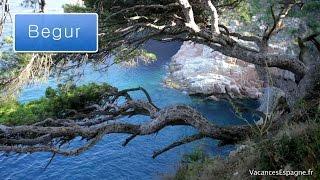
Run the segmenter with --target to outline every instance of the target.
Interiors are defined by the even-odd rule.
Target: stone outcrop
[[[218,97],[227,92],[231,95],[240,98],[245,97],[254,98],[254,99],[258,98],[262,95],[261,90],[263,83],[259,78],[254,65],[245,62],[234,58],[228,57],[216,51],[212,51],[212,49],[204,45],[199,44],[195,44],[191,42],[184,42],[181,48],[173,58],[168,67],[168,74],[165,80],[166,85],[186,92],[191,95],[196,94],[202,94],[214,97]]]
[[[186,92],[191,95],[196,94],[213,95],[213,97],[223,94],[227,91],[232,95],[238,97],[258,98],[262,96],[262,87],[273,86],[280,88],[287,92],[286,89],[291,90],[292,83],[295,83],[295,79],[294,74],[288,71],[277,68],[266,68],[254,67],[256,66],[237,59],[225,56],[218,52],[214,51],[205,45],[195,44],[191,42],[184,42],[177,54],[173,57],[168,69],[168,74],[165,80],[166,85]],[[271,54],[287,54],[295,57],[299,51],[297,44],[293,43],[296,39],[290,31],[299,31],[299,34],[306,34],[306,26],[304,22],[297,18],[287,18],[284,22],[284,28],[270,39],[268,52]],[[229,22],[225,22],[231,32],[240,32],[246,35],[261,33],[266,27],[266,23],[257,16],[253,17],[254,26],[248,26],[236,20]],[[255,45],[241,40],[244,46],[248,46],[252,48],[257,48]]]

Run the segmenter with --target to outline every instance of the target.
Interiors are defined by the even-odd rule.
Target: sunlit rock
[[[254,65],[245,62],[237,59],[225,56],[221,53],[217,52],[206,46],[189,42],[185,42],[177,53],[173,58],[168,68],[168,74],[165,80],[166,85],[173,88],[185,91],[189,94],[197,94],[212,95],[215,97],[226,93],[227,92],[231,95],[237,97],[259,98],[261,95],[262,81],[260,81]]]

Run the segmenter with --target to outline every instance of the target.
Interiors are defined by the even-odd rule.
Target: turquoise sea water
[[[153,151],[166,146],[174,141],[196,132],[194,129],[189,127],[180,126],[178,127],[168,127],[155,135],[139,137],[134,140],[126,147],[122,147],[121,144],[127,136],[123,134],[114,134],[105,136],[104,139],[91,149],[80,156],[74,157],[67,157],[57,156],[46,170],[45,167],[51,156],[49,153],[36,153],[29,155],[22,155],[0,156],[0,173],[2,178],[7,179],[158,179],[164,174],[169,174],[174,172],[183,154],[190,152],[194,149],[200,147],[204,149],[210,154],[223,156],[229,153],[234,147],[230,146],[224,147],[217,147],[214,140],[206,139],[179,147],[164,154],[155,159],[151,158]],[[206,102],[196,98],[192,98],[178,91],[163,87],[162,82],[165,75],[165,69],[171,58],[180,47],[180,43],[162,43],[153,41],[148,43],[147,48],[157,54],[158,58],[156,62],[132,68],[128,68],[117,66],[113,66],[106,72],[95,72],[89,64],[84,70],[84,74],[77,84],[83,84],[91,82],[107,82],[120,89],[141,86],[147,89],[150,93],[155,103],[160,107],[178,103],[190,105],[200,111],[215,123],[223,125],[239,124],[243,122],[235,117],[230,106],[224,102]],[[25,88],[21,94],[20,101],[25,102],[36,99],[44,95],[45,88],[48,86],[55,86],[55,80],[51,79],[48,83]],[[146,117],[141,117],[137,116],[129,120],[134,123],[139,123],[148,120]],[[137,93],[133,95],[137,98],[145,98],[142,94]]]
[[[46,170],[45,167],[52,155],[48,153],[39,153],[8,156],[4,154],[0,154],[0,179],[77,179],[159,179],[162,175],[174,173],[179,164],[183,154],[190,152],[194,149],[200,147],[212,155],[226,156],[234,146],[216,147],[216,141],[210,139],[206,139],[176,148],[162,155],[155,159],[151,157],[154,150],[162,148],[171,143],[188,135],[195,133],[193,128],[181,126],[176,127],[168,127],[154,135],[138,137],[125,147],[120,146],[128,135],[120,134],[113,134],[105,136],[98,144],[88,151],[76,157],[68,157],[56,156],[50,165]],[[89,64],[80,69],[85,73],[77,82],[79,84],[85,84],[91,82],[101,83],[106,82],[120,89],[136,87],[141,86],[148,90],[155,104],[161,107],[173,104],[187,104],[195,108],[204,114],[207,118],[220,125],[228,125],[245,123],[235,117],[231,107],[225,102],[209,102],[199,99],[190,97],[178,91],[164,87],[162,83],[166,71],[166,67],[169,62],[171,57],[178,51],[181,43],[163,43],[152,41],[147,44],[147,49],[156,53],[159,59],[156,62],[132,68],[127,68],[119,66],[113,66],[105,72],[94,71],[94,68]],[[51,78],[48,83],[33,85],[25,88],[18,99],[22,102],[27,102],[41,97],[48,86],[56,87],[57,82],[55,78]],[[137,116],[129,120],[134,123],[139,123],[149,120],[145,117]],[[141,93],[134,93],[135,98],[145,98]],[[25,11],[16,3],[15,5],[18,10]],[[47,1],[53,4],[54,1]],[[14,3],[19,1],[10,1]],[[11,33],[7,31],[5,34]]]

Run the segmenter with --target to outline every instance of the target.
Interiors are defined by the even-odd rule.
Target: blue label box
[[[88,53],[93,53],[98,51],[98,15],[95,13],[74,13],[52,14],[35,13],[37,14],[15,14],[14,31],[14,52],[60,52],[65,53],[69,52]]]

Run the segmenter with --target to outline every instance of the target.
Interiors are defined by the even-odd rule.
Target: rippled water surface
[[[191,134],[196,131],[189,127],[178,126],[180,127],[168,127],[157,134],[148,136],[138,137],[125,147],[120,146],[128,135],[120,134],[114,134],[108,135],[93,148],[77,157],[68,157],[56,156],[53,160],[49,167],[45,169],[47,163],[52,156],[48,153],[36,153],[29,155],[20,155],[0,156],[0,179],[156,179],[161,178],[161,175],[174,173],[183,154],[190,152],[197,147],[201,147],[213,155],[226,155],[234,147],[225,147],[221,148],[217,147],[215,141],[207,139],[179,147],[164,154],[155,159],[151,158],[153,151],[166,146],[174,141]],[[120,89],[142,86],[148,90],[156,104],[160,107],[178,103],[183,104],[188,104],[202,112],[206,117],[218,124],[226,125],[243,123],[234,116],[230,106],[226,103],[222,102],[206,102],[192,98],[178,91],[163,87],[162,82],[165,75],[166,66],[169,62],[171,57],[177,52],[181,44],[179,43],[163,43],[152,41],[148,43],[147,48],[157,54],[158,60],[153,63],[132,68],[113,66],[106,72],[97,72],[88,64],[84,69],[84,75],[77,83],[82,84],[93,82],[106,82]],[[21,94],[20,101],[25,102],[36,99],[44,95],[45,88],[49,86],[56,87],[56,82],[54,78],[47,83],[33,86],[25,88]],[[145,117],[138,116],[129,120],[135,123],[140,123],[149,120]],[[135,98],[145,98],[140,93],[134,93]]]

